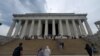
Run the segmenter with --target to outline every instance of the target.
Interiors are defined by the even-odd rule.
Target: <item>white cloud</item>
[[[25,13],[30,12],[28,13],[32,12],[27,8],[24,7],[22,3],[18,0],[14,0],[15,5],[14,3],[15,8],[14,6],[15,10],[14,8],[15,12],[13,13]]]
[[[5,20],[3,19],[2,18],[2,13],[0,13],[0,23],[1,23]]]
[[[6,36],[9,29],[9,26],[5,25],[1,25],[0,28],[0,35]]]
[[[100,0],[46,0],[47,2],[47,8],[48,6],[47,10],[48,8],[47,12],[52,13],[87,13],[88,15],[87,14],[88,21],[93,32],[93,33],[97,32],[97,29],[95,25],[94,26],[94,22],[100,20],[100,5],[99,7],[100,3],[99,4]]]
[[[45,5],[44,7],[45,3],[45,0],[0,0],[0,15],[1,13],[0,19],[2,22],[3,23],[7,25],[10,25],[12,21],[13,16],[12,18],[13,13],[17,13],[15,14],[19,13],[17,14],[30,13],[34,13],[45,12]],[[1,17],[2,17],[2,18],[1,19]]]
[[[14,6],[15,10],[14,8],[15,12],[13,13],[19,13],[17,14],[22,13],[20,14],[25,13],[38,13],[45,12],[45,0],[14,0],[14,4],[15,2]]]
[[[100,5],[99,7],[100,3],[99,4],[100,0],[8,0],[10,1],[6,0],[0,0],[0,22],[3,22],[5,25],[0,26],[0,31],[2,26],[3,27],[7,28],[5,27],[9,28],[6,26],[7,25],[11,25],[8,23],[11,23],[12,18],[12,14],[15,13],[35,13],[33,12],[37,13],[42,12],[46,12],[46,11],[50,13],[86,13],[88,14],[87,19],[88,17],[88,21],[91,27],[93,32],[95,33],[97,30],[97,29],[94,24],[94,22],[100,20]],[[2,32],[4,30],[5,33],[5,29],[2,28]],[[46,10],[45,8],[46,5]],[[1,32],[0,34],[2,34]]]
[[[18,14],[22,13],[20,14],[27,13],[34,13],[45,12],[45,8],[44,10],[45,6],[44,7],[45,3],[45,0],[0,0],[0,23],[1,21],[4,25],[5,23],[5,25],[0,26],[0,32],[2,31],[4,33],[0,33],[1,36],[2,35],[6,35],[6,32],[8,28],[6,25],[10,25],[12,21],[13,16],[12,18],[13,13],[18,13]],[[6,28],[6,29],[5,30],[5,28]]]

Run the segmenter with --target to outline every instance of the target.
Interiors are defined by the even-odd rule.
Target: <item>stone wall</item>
[[[14,40],[15,40],[15,38],[4,36],[0,35],[0,45],[3,45]]]

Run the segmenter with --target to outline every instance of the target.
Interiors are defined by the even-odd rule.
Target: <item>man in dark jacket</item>
[[[13,54],[12,56],[21,56],[23,50],[22,43],[19,43],[19,46],[14,49]]]
[[[90,45],[88,44],[86,44],[85,48],[87,52],[89,55],[90,56],[92,56],[92,49]]]
[[[44,56],[44,49],[42,48],[41,47],[38,51],[37,56]]]

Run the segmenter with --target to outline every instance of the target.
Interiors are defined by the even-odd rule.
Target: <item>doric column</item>
[[[16,26],[15,33],[14,32],[14,36],[15,38],[18,34],[20,30],[21,24],[21,20],[19,20]]]
[[[63,35],[63,33],[62,22],[63,21],[59,20],[59,34],[62,35]]]
[[[66,24],[67,32],[68,36],[71,36],[71,33],[69,23],[67,19],[66,20]]]
[[[72,21],[74,32],[74,33],[76,37],[77,39],[78,37],[78,31],[76,25],[74,18]]]
[[[21,38],[22,39],[25,35],[27,27],[28,21],[29,20],[25,20],[24,26],[22,31]]]
[[[21,24],[21,27],[20,31],[19,36],[21,36],[23,28],[23,24]]]
[[[34,20],[32,20],[29,33],[29,37],[31,37],[33,33],[34,25]]]
[[[92,35],[92,31],[87,21],[88,20],[84,20],[84,22],[88,32],[88,35]]]
[[[81,35],[86,35],[85,29],[83,25],[81,20],[80,19],[78,20],[81,32]]]
[[[8,30],[7,36],[11,37],[13,30],[16,24],[16,20],[15,22],[14,20],[10,27],[9,32]]]
[[[39,18],[38,23],[38,27],[37,30],[38,28],[37,33],[38,36],[41,35],[41,20]]]
[[[45,20],[45,35],[48,35],[48,20]]]
[[[52,35],[56,35],[55,26],[55,19],[53,19],[52,22]]]

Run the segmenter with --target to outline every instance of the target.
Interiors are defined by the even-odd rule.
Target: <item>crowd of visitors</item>
[[[40,47],[37,51],[37,56],[50,56],[51,52],[51,51],[48,45],[44,47]],[[89,56],[96,55],[94,54],[98,52],[94,44],[86,44],[85,47],[85,49],[89,55]],[[23,55],[23,44],[21,43],[19,43],[19,46],[14,49],[12,56],[19,56]],[[64,49],[64,41],[61,39],[63,38],[59,39],[54,39],[57,43],[58,45],[59,50],[60,49]],[[60,37],[61,37],[61,36],[60,35]]]
[[[62,35],[54,35],[42,36],[41,35],[39,36],[36,35],[29,37],[27,36],[28,35],[24,36],[24,39],[30,40],[31,39],[61,39],[59,38],[66,39],[76,39],[78,38],[74,36]],[[79,38],[81,38],[85,37],[84,34],[83,36],[79,36]]]
[[[48,45],[47,46],[39,48],[39,50],[37,52],[37,56],[50,56],[51,52],[51,51]],[[12,56],[23,56],[23,46],[22,45],[24,44],[20,43],[19,42],[19,46],[14,49]]]

